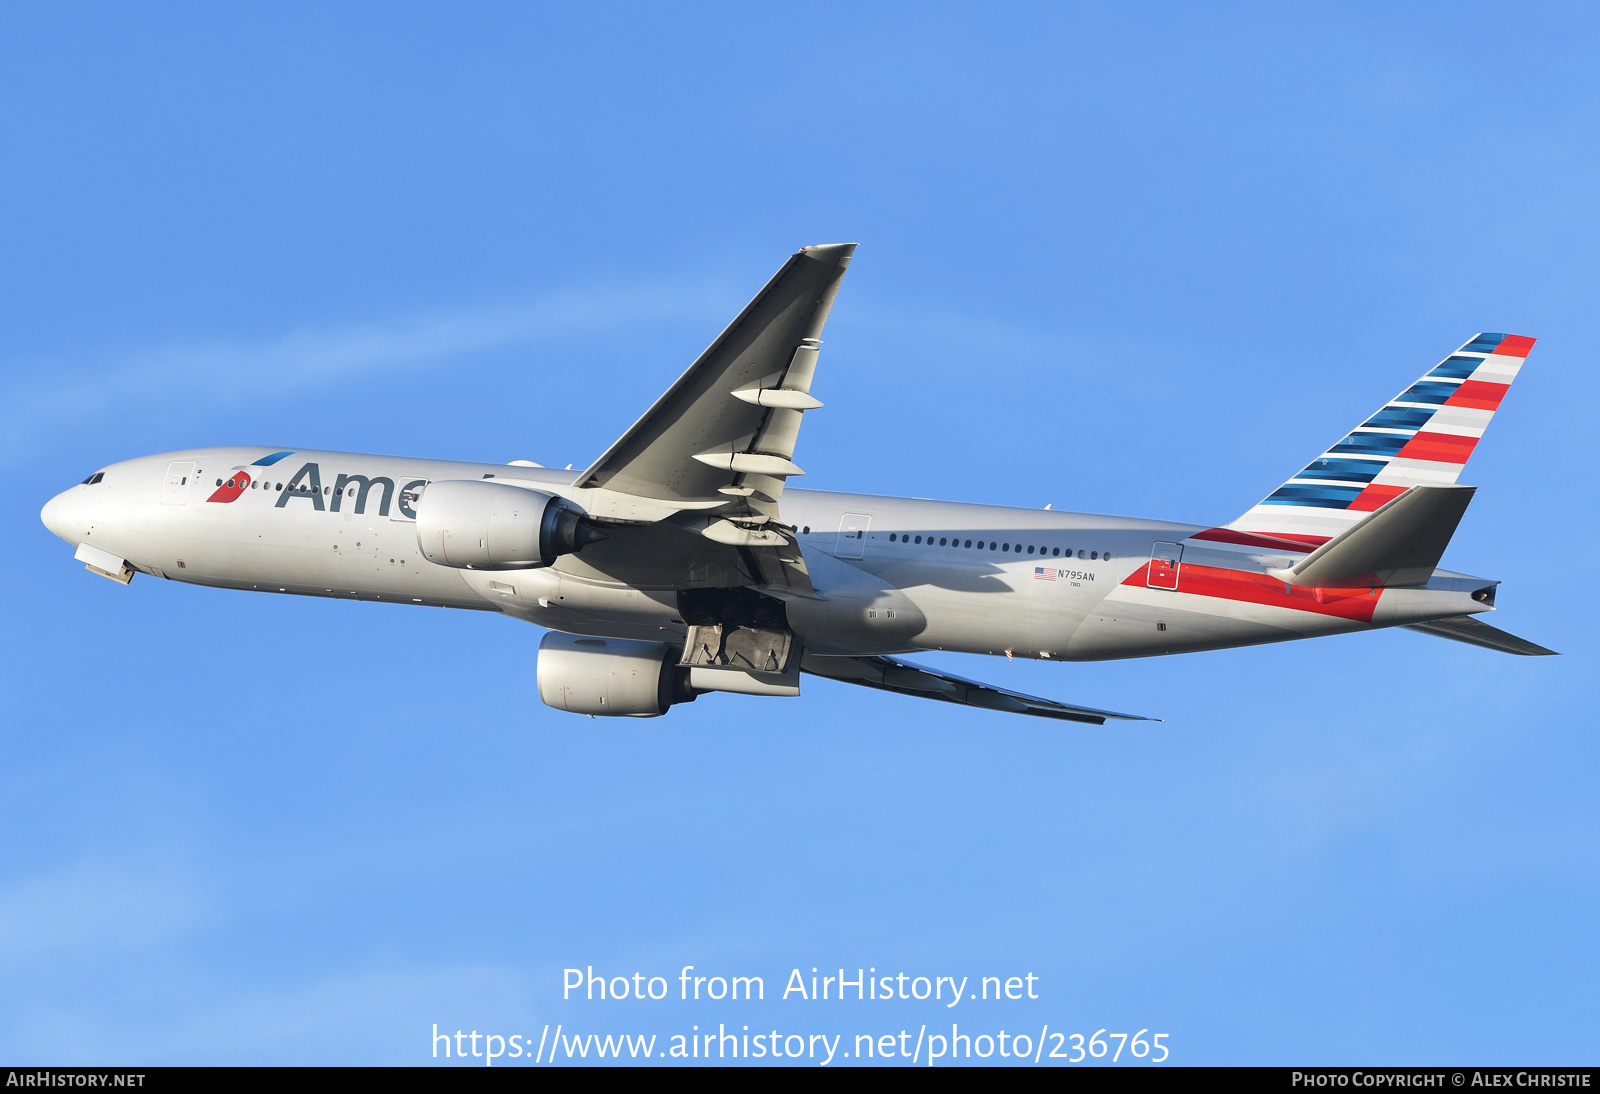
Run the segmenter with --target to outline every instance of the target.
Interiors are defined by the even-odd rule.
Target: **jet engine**
[[[472,480],[448,480],[429,483],[416,504],[416,530],[420,549],[429,562],[459,568],[489,570],[523,569],[550,565],[561,555],[576,552],[590,543],[606,538],[604,533],[562,499],[550,494],[501,483]]]
[[[537,681],[540,698],[547,705],[560,710],[589,715],[646,717],[659,716],[676,703],[694,701],[697,693],[688,684],[688,669],[678,666],[678,652],[665,644],[581,636],[549,631],[541,642],[537,663]]]

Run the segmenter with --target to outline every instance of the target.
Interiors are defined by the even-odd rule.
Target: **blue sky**
[[[1594,535],[1595,394],[1600,17],[1588,6],[1409,5],[812,6],[785,16],[738,6],[16,5],[0,13],[0,463],[12,578],[0,593],[6,723],[0,738],[0,1056],[25,1063],[430,1062],[430,1031],[684,1033],[718,1023],[853,1037],[952,1021],[935,1003],[810,1004],[774,998],[794,967],[1040,977],[1038,998],[965,1011],[971,1030],[1165,1031],[1174,1063],[1594,1063],[1593,987],[1600,975],[1593,606],[1582,550]],[[1230,520],[1477,330],[1523,332],[1541,340],[1464,477],[1481,488],[1444,563],[1503,580],[1495,623],[1564,654],[1521,660],[1401,631],[1147,661],[1062,666],[947,657],[948,667],[1042,695],[1164,717],[1163,724],[1079,729],[810,682],[796,702],[713,696],[646,723],[579,720],[541,706],[532,680],[538,630],[485,615],[227,593],[138,579],[128,589],[90,577],[37,521],[45,499],[108,461],[204,444],[255,443],[473,459],[587,463],[627,428],[797,245],[861,242],[834,311],[799,458],[813,486],[1209,522]],[[763,1004],[562,1002],[564,967],[675,977],[684,966],[766,978]]]

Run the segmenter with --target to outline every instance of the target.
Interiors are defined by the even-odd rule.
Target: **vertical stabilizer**
[[[1535,342],[1531,337],[1483,332],[1461,347],[1240,518],[1194,538],[1279,546],[1299,545],[1308,550],[1328,542],[1413,486],[1454,484]]]

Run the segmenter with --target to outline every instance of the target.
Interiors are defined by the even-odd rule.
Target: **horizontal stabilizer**
[[[1289,584],[1306,587],[1376,588],[1425,584],[1430,579],[1477,488],[1455,485],[1418,485],[1407,490],[1361,522],[1322,545],[1284,575]]]
[[[1407,625],[1406,629],[1512,654],[1528,656],[1554,656],[1556,652],[1510,634],[1471,617],[1462,617],[1425,623]]]
[[[841,657],[807,654],[802,659],[802,669],[809,674],[911,696],[1000,711],[1101,725],[1108,719],[1160,721],[1144,717],[1064,704],[960,677],[893,658],[880,656]]]

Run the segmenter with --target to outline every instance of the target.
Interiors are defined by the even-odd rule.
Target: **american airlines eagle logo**
[[[252,486],[253,478],[249,469],[256,467],[270,467],[282,459],[292,454],[292,450],[277,452],[259,459],[248,465],[237,465],[227,473],[226,477],[218,478],[215,491],[206,501],[217,503],[231,503]]]

